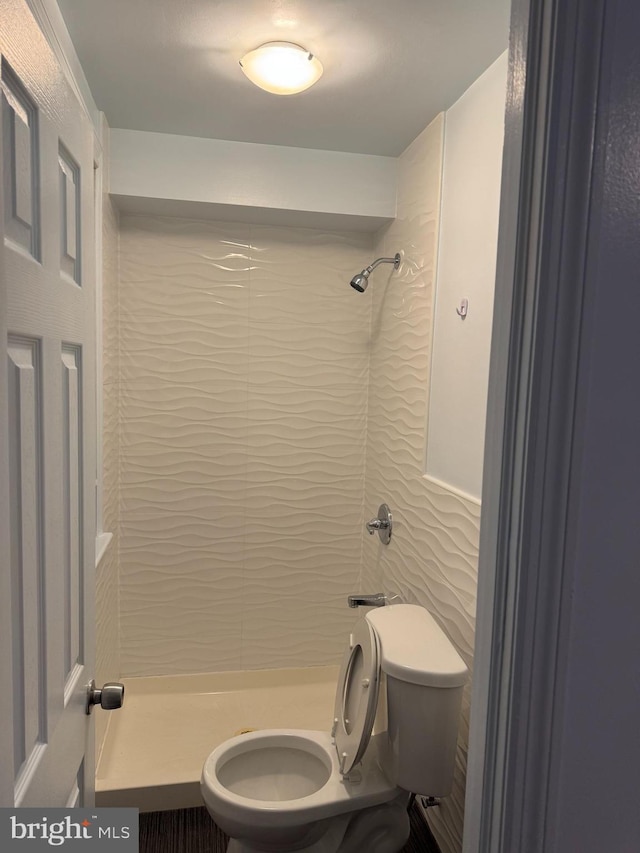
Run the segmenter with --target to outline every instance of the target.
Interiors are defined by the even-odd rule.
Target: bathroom
[[[91,36],[105,29],[92,5],[60,0],[58,28],[65,22],[96,105],[107,116],[102,121],[102,298],[100,558],[96,570],[96,682],[125,680],[129,699],[120,716],[96,713],[97,804],[123,804],[116,791],[140,784],[108,778],[119,754],[130,749],[117,739],[139,702],[174,708],[175,693],[196,705],[205,690],[201,677],[249,672],[265,690],[290,676],[309,688],[309,704],[289,726],[323,727],[312,715],[330,685],[356,614],[346,604],[350,593],[379,591],[430,610],[472,672],[482,455],[498,219],[509,3],[486,2],[491,38],[483,39],[473,16],[457,25],[467,40],[481,43],[470,67],[420,124],[416,88],[399,100],[412,118],[395,137],[384,114],[375,116],[366,146],[349,128],[358,118],[340,117],[346,133],[310,144],[296,121],[270,130],[270,142],[231,134],[209,137],[179,114],[163,129],[123,118],[130,105],[113,102],[115,87],[99,83],[100,55],[90,62]],[[336,56],[342,4],[252,4],[254,21],[240,40],[246,47],[282,39],[309,44],[326,66],[319,83],[290,102],[332,90],[332,61],[346,80],[357,73]],[[463,699],[453,792],[429,813],[429,822],[443,853],[461,851],[471,687],[469,680]],[[354,3],[348,30],[352,52],[364,62],[377,43],[387,62],[402,43],[402,25],[383,38],[390,12],[379,3],[380,21],[368,21],[367,3]],[[209,47],[219,86],[227,74],[264,120],[274,97],[253,88],[219,42],[237,26],[230,3],[217,3],[219,32]],[[399,252],[401,264],[376,267],[363,294],[348,286],[351,278],[375,259]],[[387,545],[365,528],[385,502],[393,513],[393,537]],[[195,14],[180,32],[196,53],[207,49],[201,21]],[[428,32],[428,6],[406,2],[404,26]],[[224,735],[267,725],[263,717],[235,715]],[[185,779],[178,775],[163,782],[167,802],[177,802]],[[161,796],[138,790],[140,806],[167,808]],[[204,163],[217,162],[215,178],[202,182]],[[124,31],[136,33],[135,16]]]

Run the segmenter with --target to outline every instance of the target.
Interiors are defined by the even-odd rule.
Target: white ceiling
[[[104,111],[111,127],[232,140],[385,155],[399,155],[438,112],[449,107],[507,46],[510,0],[106,0],[57,0],[99,109]],[[242,54],[272,39],[301,44],[320,58],[325,70],[320,82],[304,93],[283,97],[262,92],[246,79],[237,64]]]

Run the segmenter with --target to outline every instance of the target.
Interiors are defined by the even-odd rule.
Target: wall
[[[430,476],[479,500],[481,493],[494,286],[495,277],[507,69],[507,56],[505,52],[446,113],[442,206],[429,406],[429,423],[426,471]],[[468,298],[468,315],[462,320],[456,312],[462,298]]]
[[[361,557],[370,307],[347,283],[371,259],[371,236],[355,234],[156,217],[122,216],[120,238],[121,524],[121,675],[145,675],[322,664],[338,660],[353,616],[344,599],[356,586]]]
[[[102,358],[103,444],[102,453],[103,475],[103,510],[102,529],[113,536],[96,570],[96,682],[100,686],[106,681],[116,680],[120,675],[119,646],[118,580],[119,524],[119,435],[118,416],[119,394],[119,345],[118,264],[118,214],[108,194],[109,183],[108,130],[105,125],[102,135],[104,148],[103,153],[102,242]],[[95,717],[97,750],[99,754],[109,715],[97,713]]]
[[[393,157],[190,137],[169,134],[115,129],[111,136],[112,192],[116,195],[120,208],[129,212],[292,226],[333,230],[341,229],[374,231],[395,217],[397,159]]]
[[[379,234],[375,255],[390,255],[401,250],[404,259],[398,273],[379,272],[366,294],[372,301],[371,363],[365,487],[365,515],[374,516],[381,501],[389,504],[394,516],[394,534],[388,547],[364,533],[361,589],[401,595],[402,599],[424,605],[436,618],[472,670],[480,509],[479,503],[428,479],[424,476],[426,451],[434,292],[440,222],[445,116],[441,114],[409,147],[399,159],[398,218]],[[453,793],[436,809],[429,810],[429,820],[443,853],[454,853],[461,849],[470,704],[470,682],[464,693]],[[471,91],[482,96],[491,79],[490,73],[475,84]],[[494,110],[492,114],[501,127],[503,114]],[[454,228],[456,223],[447,221],[446,228]],[[495,96],[504,97],[504,89]]]

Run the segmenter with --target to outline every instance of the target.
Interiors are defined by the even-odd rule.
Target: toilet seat
[[[378,744],[375,737],[363,762],[365,769],[361,779],[351,781],[340,776],[336,751],[330,733],[312,730],[265,729],[231,738],[212,751],[205,762],[201,782],[201,791],[205,803],[223,830],[233,837],[232,829],[248,825],[265,831],[278,827],[302,825],[388,802],[398,795],[398,790],[387,778],[381,766]],[[290,746],[311,754],[313,763],[318,759],[327,764],[328,780],[314,791],[300,789],[302,796],[284,800],[257,798],[238,789],[233,790],[222,781],[225,765],[239,758],[242,763],[246,760],[246,778],[253,776],[251,765],[255,758],[257,765],[263,764],[259,754],[263,750]],[[266,777],[263,790],[276,792],[277,787]],[[277,761],[272,763],[274,773],[278,772]]]
[[[362,618],[356,625],[350,636],[349,648],[345,651],[337,683],[332,734],[335,740],[340,772],[343,777],[347,777],[355,765],[360,762],[369,744],[376,712],[379,685],[380,643],[377,634],[366,618]]]

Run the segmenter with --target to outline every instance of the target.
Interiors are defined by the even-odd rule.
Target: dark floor
[[[193,808],[180,810],[146,813],[140,814],[139,853],[226,853],[227,838],[213,822],[204,808]],[[401,853],[441,853],[417,805],[415,803],[410,811],[411,835]]]

